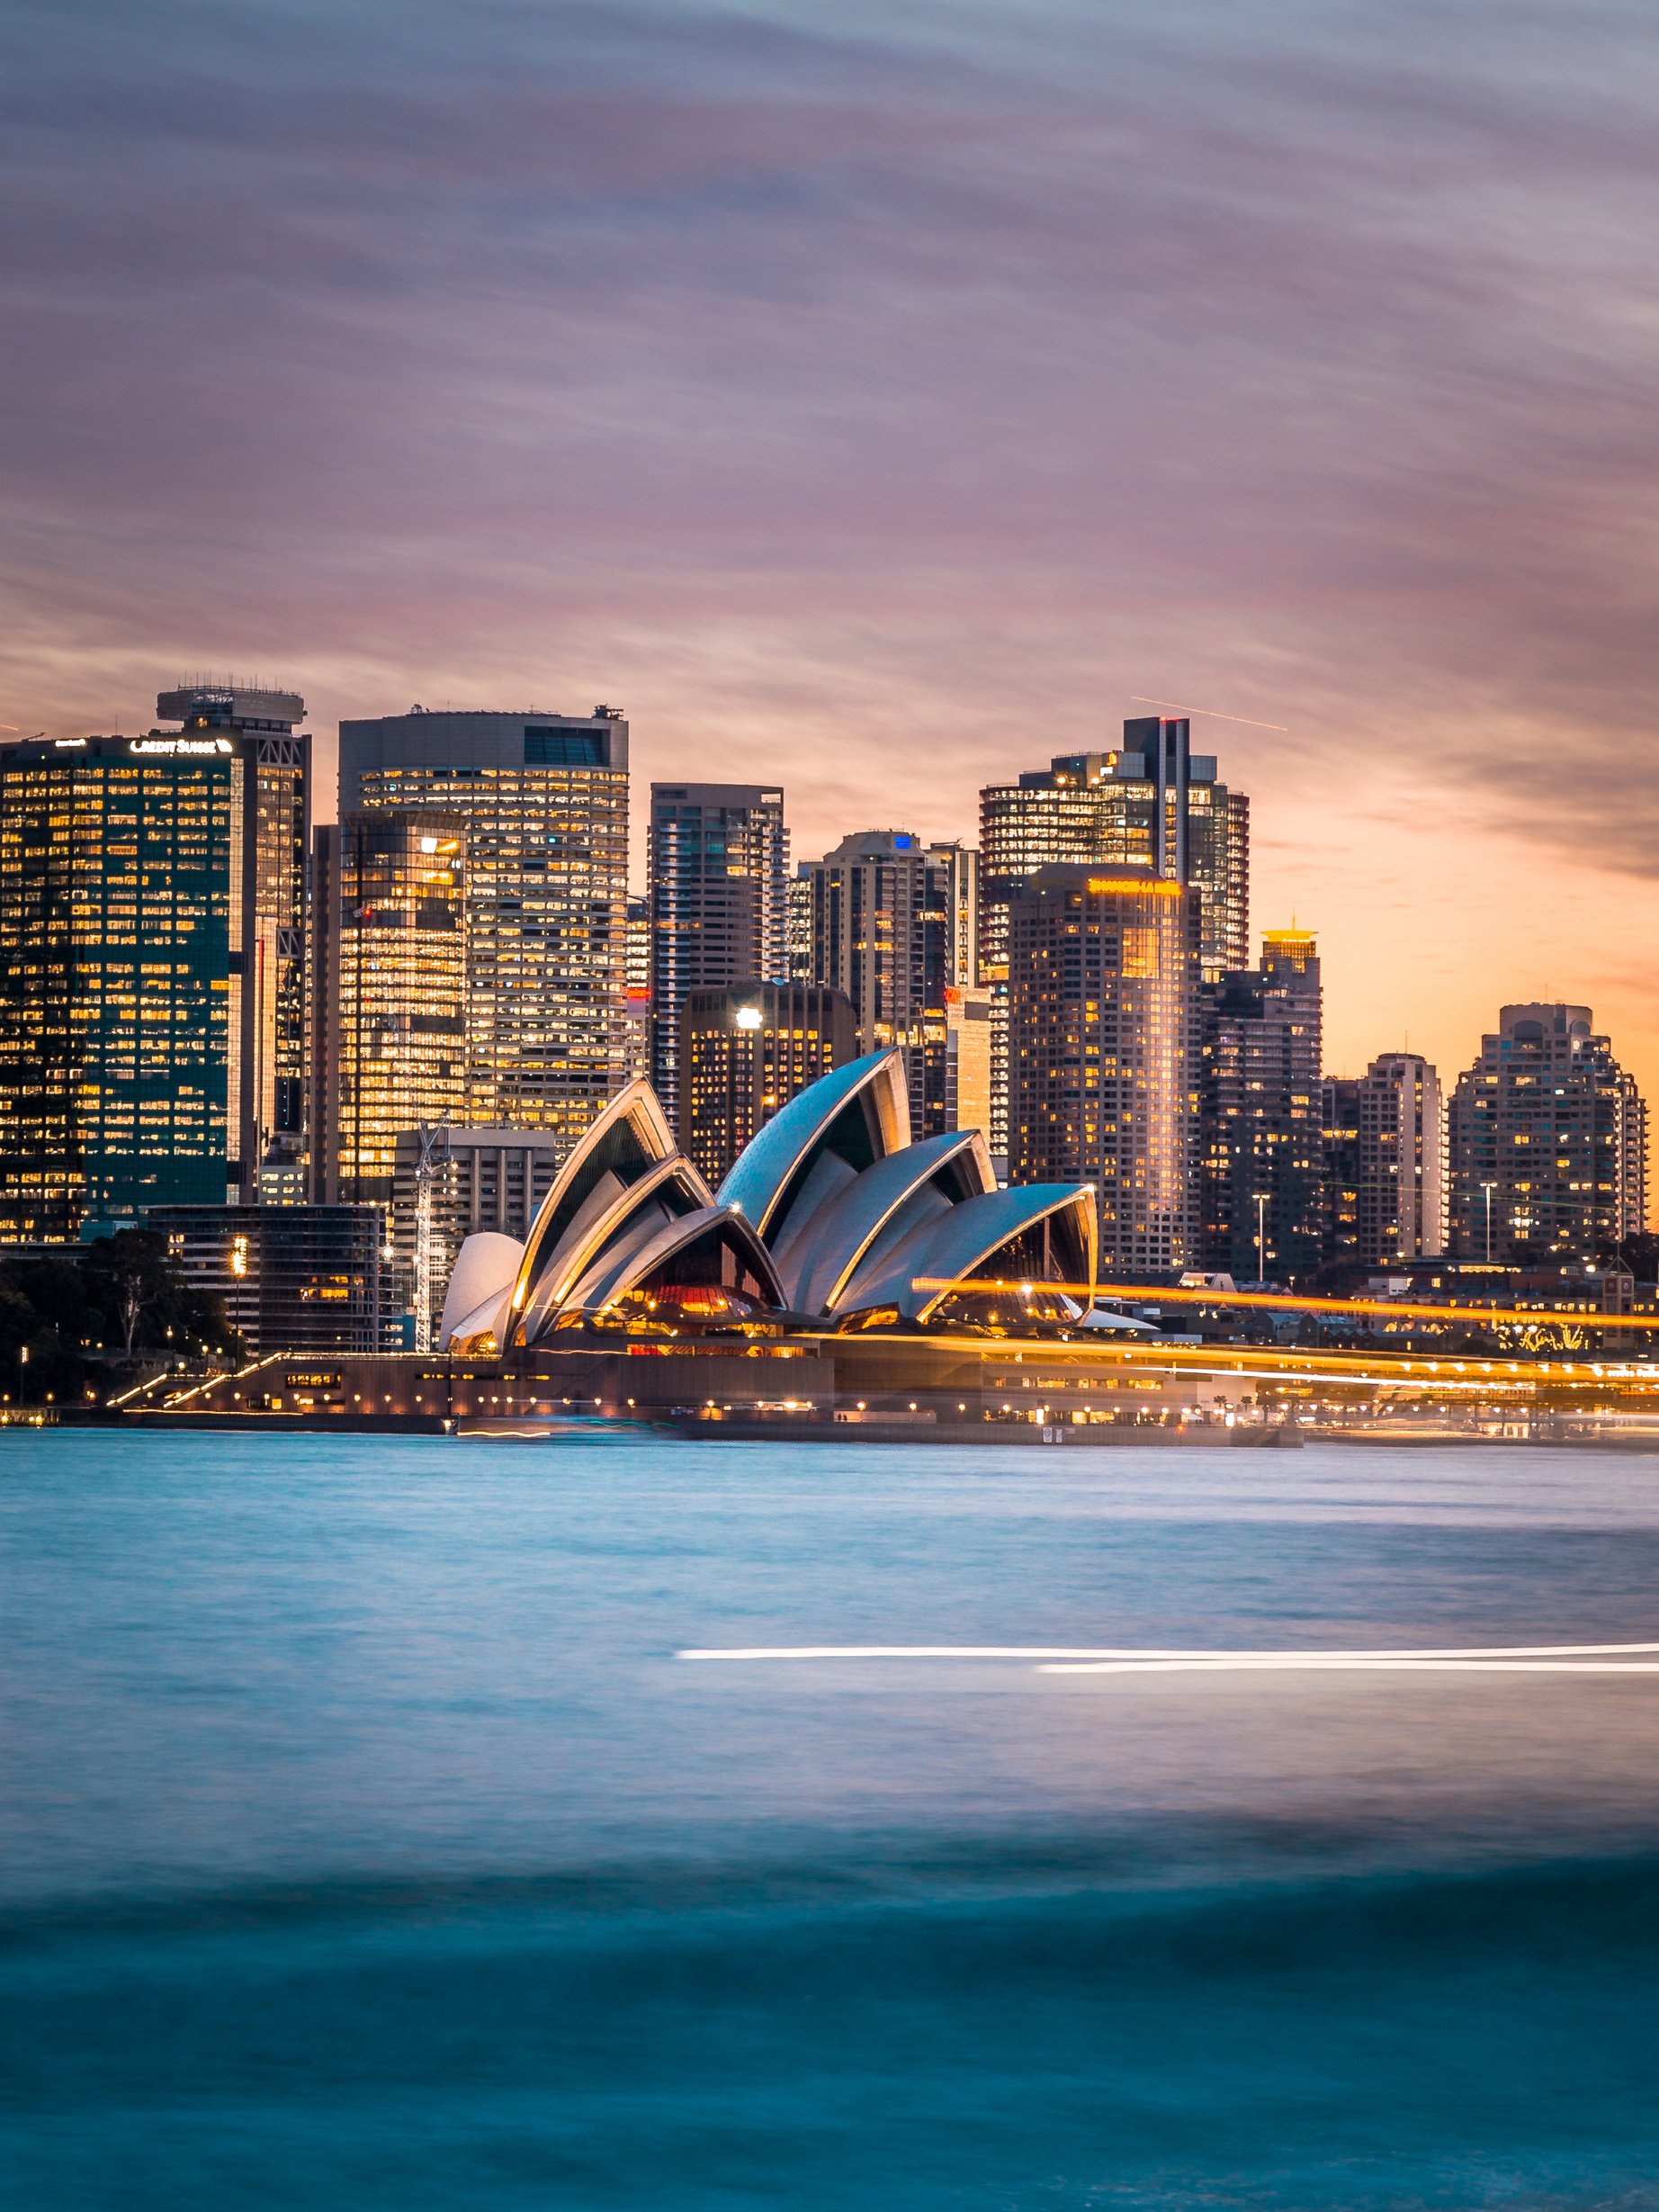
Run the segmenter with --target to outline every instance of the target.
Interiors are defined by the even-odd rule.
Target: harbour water
[[[1659,1642],[1659,1457],[1511,1448],[1127,1452],[57,1433],[0,1436],[0,2190],[22,2208],[1386,2208],[1659,2207],[1659,1672],[1050,1672],[1030,1657],[689,1659],[687,1650],[853,1646],[1107,1647],[1312,1652]]]

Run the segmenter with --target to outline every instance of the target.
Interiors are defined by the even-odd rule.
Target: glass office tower
[[[919,1139],[955,1128],[948,1073],[948,994],[975,985],[978,925],[979,855],[955,841],[928,841],[908,832],[873,831],[848,836],[821,860],[802,863],[800,874],[811,888],[811,971],[814,981],[844,991],[856,1010],[861,1053],[899,1045],[905,1052],[912,1132]]]
[[[1192,1263],[1197,1253],[1200,913],[1199,894],[1167,878],[1097,874],[1086,868],[1056,864],[1046,867],[1009,902],[1010,1182],[1091,1182],[1099,1193],[1101,1268],[1133,1279]]]
[[[1007,1150],[1008,1042],[1006,1021],[1009,901],[1046,865],[1065,863],[1139,870],[1195,889],[1199,895],[1202,978],[1210,983],[1249,964],[1249,801],[1218,779],[1216,760],[1191,753],[1189,722],[1184,718],[1142,717],[1125,721],[1121,749],[1055,757],[1047,770],[1025,772],[1015,783],[987,787],[981,795],[980,980],[993,992],[992,1153]]]
[[[244,1202],[300,1202],[306,1192],[309,1075],[309,855],[310,823],[310,738],[296,727],[305,717],[304,701],[294,694],[258,688],[204,683],[180,687],[157,697],[157,715],[181,724],[176,741],[156,730],[143,742],[157,759],[170,742],[184,747],[225,738],[240,763],[230,929],[229,1181]]]
[[[787,979],[788,838],[780,788],[745,785],[653,784],[648,849],[653,1086],[683,1145],[687,1135],[681,1113],[684,1075],[681,1026],[686,998],[692,990],[727,989],[741,983]]]
[[[683,1149],[716,1188],[758,1130],[795,1095],[860,1053],[854,1008],[841,992],[828,987],[755,981],[729,989],[693,990],[681,1008]]]
[[[358,809],[326,834],[329,857],[318,866],[319,889],[331,893],[332,928],[318,939],[327,945],[327,967],[318,983],[327,997],[327,1091],[322,1120],[330,1136],[329,1180],[318,1195],[327,1202],[390,1203],[399,1135],[420,1127],[465,1120],[467,1098],[465,833],[460,816]]]
[[[0,757],[0,1235],[6,1241],[76,1241],[86,1227],[129,1225],[157,1203],[224,1203],[233,1174],[229,1160],[235,1005],[230,945],[247,763],[228,736],[154,750],[150,740],[96,737],[71,742],[12,745]]]
[[[549,1130],[571,1146],[626,1078],[628,726],[620,715],[603,706],[583,718],[546,713],[431,712],[341,723],[340,793],[343,814],[365,809],[403,814],[427,813],[462,823],[467,859],[467,1121]]]
[[[183,724],[179,731],[13,744],[0,750],[0,1224],[5,1238],[62,1240],[135,1220],[152,1204],[271,1200],[301,1196],[306,1138],[306,839],[309,742],[293,732],[304,705],[295,695],[200,685],[161,695],[159,712]]]

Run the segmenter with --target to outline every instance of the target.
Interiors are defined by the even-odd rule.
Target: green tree
[[[144,1318],[170,1293],[174,1275],[164,1238],[146,1230],[128,1229],[94,1241],[85,1248],[81,1269],[87,1296],[103,1310],[107,1339],[112,1335],[130,1357]]]
[[[103,1313],[104,1342],[119,1345],[130,1358],[138,1349],[170,1347],[183,1353],[239,1348],[239,1340],[229,1326],[221,1300],[192,1286],[170,1257],[165,1239],[152,1231],[126,1229],[82,1247],[80,1266],[87,1299]]]

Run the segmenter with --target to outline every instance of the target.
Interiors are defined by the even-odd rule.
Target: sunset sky
[[[276,678],[305,693],[314,728],[412,704],[624,709],[638,774],[782,779],[798,857],[868,825],[972,836],[979,785],[1111,739],[1142,697],[1242,718],[1194,723],[1255,809],[1253,926],[1313,925],[1325,954],[1328,1065],[1350,1072],[1406,1039],[1455,1073],[1504,998],[1578,998],[1659,1096],[1655,547],[1659,533],[1659,144],[1654,2],[1165,0],[598,4],[498,0],[9,0],[0,29],[4,312],[0,722],[58,735],[148,726],[157,689],[196,670]]]

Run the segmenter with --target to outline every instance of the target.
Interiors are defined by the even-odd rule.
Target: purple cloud
[[[623,699],[650,766],[784,763],[802,851],[868,818],[968,830],[977,784],[1103,732],[1143,691],[1293,725],[1288,739],[1216,725],[1214,740],[1266,824],[1323,780],[1396,838],[1415,808],[1564,886],[1584,868],[1645,878],[1659,858],[1650,411],[1659,323],[1649,246],[1659,205],[1651,23],[1625,6],[1226,6],[790,8],[154,4],[140,12],[61,0],[9,10],[2,47],[6,580],[15,617],[0,649],[0,718],[69,728],[140,719],[157,683],[197,661],[281,667],[322,721],[427,698]],[[1470,865],[1470,929],[1502,868]]]

